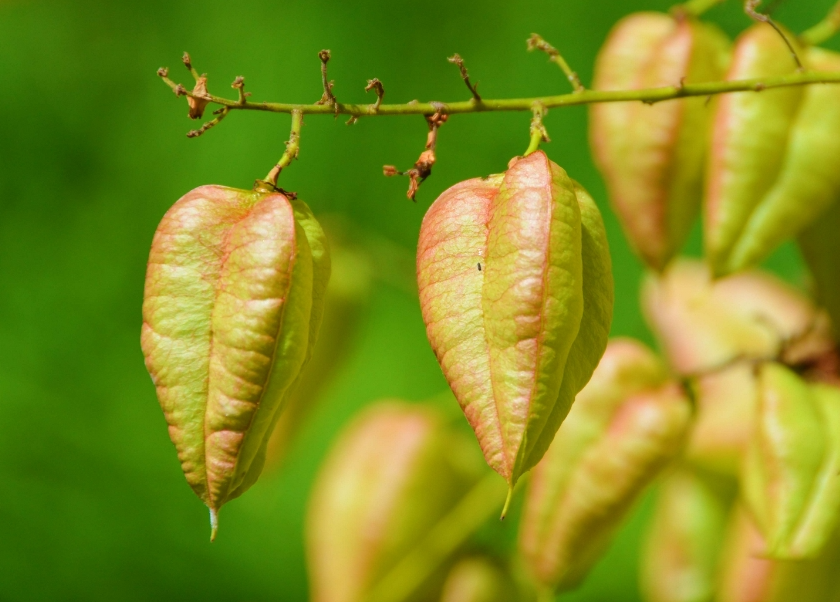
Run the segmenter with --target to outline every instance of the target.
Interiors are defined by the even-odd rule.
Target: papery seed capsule
[[[840,91],[832,86],[809,86],[805,89],[786,88],[758,93],[725,95],[717,100],[712,137],[712,150],[707,177],[707,197],[705,207],[705,238],[706,254],[715,274],[721,276],[755,265],[785,240],[797,234],[840,196],[840,138],[836,134],[840,126]],[[744,32],[737,41],[727,80],[758,78],[794,73],[796,66],[785,43],[774,29],[763,23]],[[816,48],[803,49],[797,46],[797,50],[808,69],[816,71],[836,71],[840,66],[840,54]],[[796,38],[788,32],[786,36],[796,46]]]
[[[202,186],[185,195],[167,212],[156,231],[149,259],[143,308],[142,348],[187,481],[210,510],[214,537],[219,507],[244,492],[255,482],[264,464],[266,441],[302,368],[311,353],[318,331],[330,268],[328,248],[323,234],[307,206],[280,193],[240,190],[218,186]]]
[[[694,387],[695,415],[691,432],[684,454],[686,461],[697,468],[723,476],[736,477],[739,473],[744,453],[751,434],[758,402],[758,392],[753,366],[748,363],[738,363],[728,368],[697,376]]]
[[[581,392],[543,460],[534,469],[528,490],[520,530],[519,548],[529,571],[540,586],[549,589],[568,589],[578,584],[602,553],[623,518],[641,491],[668,461],[680,451],[691,414],[690,405],[678,386],[668,382],[665,368],[649,350],[634,341],[620,340],[611,342],[591,381]]]
[[[707,129],[710,113],[704,98],[686,98],[651,105],[637,102],[592,104],[590,108],[590,139],[595,158],[604,177],[614,206],[632,246],[650,267],[660,271],[682,245],[699,210],[704,160],[707,148]],[[644,12],[628,16],[614,27],[597,58],[593,86],[597,90],[626,90],[716,81],[723,75],[728,58],[728,41],[716,27],[687,17],[676,18],[662,13]]]
[[[809,385],[793,372],[777,364],[767,364],[760,369],[759,380],[760,392],[756,426],[746,454],[742,476],[744,494],[747,504],[767,542],[767,553],[777,558],[804,558],[818,556],[840,519],[840,441],[840,388],[830,385]]]
[[[460,561],[451,569],[446,579],[441,597],[439,602],[508,602],[518,599],[515,586],[502,569],[489,560],[477,557],[471,557]]]
[[[713,283],[706,267],[701,262],[683,260],[673,263],[662,277],[650,276],[642,287],[642,304],[645,315],[661,344],[669,362],[681,375],[697,374],[721,368],[734,361],[747,358],[762,359],[776,357],[788,341],[796,340],[803,346],[819,349],[832,345],[827,323],[821,321],[814,305],[797,291],[769,274],[756,271],[747,272]]]
[[[725,485],[707,478],[691,469],[681,468],[668,475],[659,490],[653,520],[649,528],[641,561],[641,584],[646,602],[712,602],[717,586],[720,543],[726,528],[733,495]]]
[[[444,192],[430,208],[423,221],[418,248],[417,270],[421,307],[430,343],[455,395],[475,432],[488,464],[508,481],[510,487],[542,457],[577,393],[588,380],[605,347],[611,319],[613,295],[610,259],[602,219],[590,197],[541,151],[515,161],[505,174],[462,182]]]
[[[313,602],[367,602],[371,590],[413,548],[481,476],[482,468],[480,457],[463,435],[447,429],[445,419],[429,408],[394,402],[377,404],[365,410],[347,426],[334,444],[318,475],[307,511],[306,522],[306,547]]]

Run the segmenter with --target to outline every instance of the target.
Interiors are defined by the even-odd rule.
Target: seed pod
[[[712,481],[689,469],[682,468],[668,475],[659,490],[653,520],[648,532],[641,560],[641,584],[646,602],[712,602],[717,587],[720,543],[726,528],[732,495],[719,483]]]
[[[460,434],[448,431],[444,418],[428,408],[392,402],[378,404],[365,410],[347,427],[334,444],[318,475],[307,511],[305,532],[312,600],[316,602],[359,602],[368,600],[368,592],[405,554],[415,546],[480,476],[482,467],[477,453],[471,454],[473,447]]]
[[[285,459],[289,449],[324,391],[343,364],[352,348],[358,326],[371,291],[373,268],[369,254],[348,238],[345,226],[335,219],[322,221],[325,230],[330,237],[331,277],[325,293],[325,309],[319,336],[319,343],[291,395],[270,438],[267,449],[266,469],[280,466]]]
[[[614,206],[632,246],[650,267],[660,271],[683,244],[700,207],[703,164],[707,149],[707,130],[710,114],[704,98],[688,98],[653,104],[627,102],[594,104],[590,108],[590,141],[596,161],[604,177]],[[728,41],[717,28],[688,17],[676,18],[660,13],[644,12],[627,16],[614,27],[597,58],[593,85],[596,90],[625,90],[717,81],[723,75],[728,58]]]
[[[738,476],[747,444],[751,435],[758,401],[758,392],[753,366],[747,363],[738,363],[724,370],[711,372],[697,377],[694,385],[695,415],[688,443],[684,455],[686,461],[699,469],[723,476],[732,477]]]
[[[579,394],[575,404],[546,455],[534,470],[528,490],[520,529],[519,548],[529,571],[541,588],[566,589],[576,586],[603,552],[617,527],[641,491],[668,461],[678,453],[687,430],[691,412],[689,403],[676,385],[668,382],[665,368],[648,349],[627,339],[611,342],[591,381]]]
[[[212,539],[216,534],[218,508],[247,490],[256,480],[263,466],[267,439],[302,368],[311,353],[318,331],[330,268],[328,248],[322,232],[307,206],[280,193],[240,190],[218,186],[202,186],[185,195],[166,213],[155,234],[148,264],[143,311],[142,348],[187,481],[211,511]]]
[[[609,254],[601,217],[590,197],[540,150],[515,162],[505,174],[462,182],[445,191],[430,208],[422,223],[418,248],[417,269],[421,307],[430,343],[455,395],[475,432],[488,464],[508,481],[510,487],[542,457],[577,393],[588,380],[605,347],[612,314],[613,289]]]
[[[706,254],[716,276],[726,275],[756,264],[787,239],[793,237],[840,197],[840,140],[835,134],[840,128],[840,91],[831,86],[809,86],[807,90],[790,88],[747,94],[724,95],[717,101],[712,138],[712,150],[707,177],[707,198],[705,208],[705,238]],[[765,24],[758,24],[743,33],[736,43],[732,64],[727,75],[728,80],[756,78],[793,73],[796,68],[787,46],[776,31]],[[840,55],[817,48],[796,48],[809,70],[836,71],[840,66]],[[787,32],[786,37],[796,46],[796,38]]]
[[[745,457],[742,479],[745,500],[767,542],[767,553],[776,558],[799,558],[814,557],[821,551],[840,518],[840,443],[836,440],[840,432],[840,389],[829,385],[807,385],[799,376],[778,364],[767,364],[760,369],[759,380],[760,391],[757,423]]]
[[[739,359],[766,359],[778,356],[790,341],[796,341],[796,347],[785,351],[789,353],[822,349],[832,344],[826,324],[821,321],[814,305],[796,290],[768,274],[756,271],[741,274],[713,283],[705,266],[699,262],[682,260],[674,263],[662,277],[651,276],[643,283],[642,304],[645,315],[661,344],[670,363],[678,373],[685,375],[696,374],[719,368]]]
[[[447,577],[440,600],[444,602],[510,602],[517,599],[516,588],[507,575],[490,560],[478,557],[473,557],[462,560],[452,568]]]
[[[823,552],[816,559],[791,561],[774,560],[762,556],[766,544],[746,511],[736,507],[724,542],[721,566],[721,577],[715,602],[840,602],[840,573],[836,568],[840,558],[840,538],[835,534]]]

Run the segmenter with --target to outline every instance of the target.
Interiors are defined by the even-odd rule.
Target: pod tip
[[[217,535],[218,529],[218,511],[213,508],[209,508],[210,516],[210,521],[211,531],[210,540],[211,542],[215,541]]]
[[[506,516],[510,506],[514,489],[513,485],[509,485],[507,496],[501,513],[500,520],[504,520]]]

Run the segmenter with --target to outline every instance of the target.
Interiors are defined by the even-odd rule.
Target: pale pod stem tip
[[[211,533],[210,538],[210,543],[214,542],[216,538],[218,530],[218,510],[213,508],[209,508],[210,518]]]

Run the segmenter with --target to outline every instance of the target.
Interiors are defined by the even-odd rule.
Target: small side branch
[[[538,34],[532,33],[531,37],[526,41],[528,51],[538,50],[547,54],[551,60],[559,66],[566,76],[573,88],[574,92],[584,92],[585,88],[582,84],[577,73],[573,71],[557,49],[550,44]]]
[[[200,136],[210,129],[214,127],[224,119],[231,110],[227,107],[223,107],[214,112],[217,116],[210,121],[205,123],[197,130],[191,130],[186,134],[188,138],[195,138]]]
[[[469,75],[462,58],[457,53],[447,59],[451,63],[455,64],[458,68],[462,79],[472,95],[475,102],[479,103],[481,102],[481,98],[477,90],[477,83],[473,85],[470,81]]]
[[[785,42],[793,59],[796,64],[799,71],[804,71],[804,68],[791,42],[779,26],[767,15],[758,12],[757,9],[762,0],[745,0],[744,5],[744,11],[750,18],[757,22],[765,23],[771,26]]]
[[[188,52],[184,52],[182,57],[182,61],[186,67],[193,77],[197,83],[201,77],[193,66],[191,60],[191,58]]]
[[[250,93],[244,91],[244,77],[238,75],[234,80],[231,85],[232,88],[238,90],[239,96],[239,105],[244,105],[247,101],[247,97],[250,96]]]
[[[278,178],[282,170],[298,157],[300,145],[300,135],[303,123],[303,113],[300,111],[292,111],[291,116],[292,119],[290,137],[286,144],[286,148],[284,153],[278,162],[269,172],[264,181],[276,189]]]
[[[322,97],[316,104],[326,105],[334,109],[336,117],[339,113],[337,100],[332,91],[334,85],[334,81],[329,81],[327,73],[327,65],[331,57],[330,50],[326,49],[320,51],[318,55],[321,62],[321,72],[323,91]]]
[[[800,40],[807,45],[817,45],[826,41],[836,34],[840,29],[840,0],[832,8],[823,20],[807,30],[800,35]]]
[[[371,114],[376,114],[378,111],[384,97],[384,87],[380,80],[374,78],[367,81],[367,86],[363,89],[367,92],[371,90],[376,90],[377,99],[370,109]]]
[[[401,176],[408,176],[410,180],[407,196],[411,201],[416,201],[416,194],[423,181],[429,176],[436,161],[435,151],[438,132],[441,125],[446,122],[448,116],[439,109],[437,113],[425,117],[429,128],[425,148],[411,170],[403,172],[397,170],[395,166],[387,165],[383,167],[383,173],[386,177]]]

